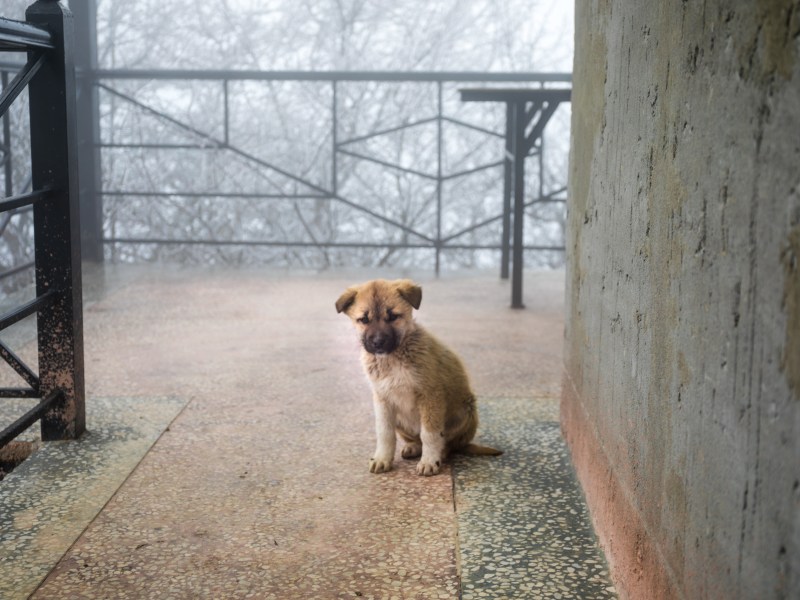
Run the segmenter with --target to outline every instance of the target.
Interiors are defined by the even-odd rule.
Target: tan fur
[[[336,302],[337,312],[343,312],[351,318],[362,339],[362,365],[372,385],[376,421],[377,445],[375,454],[370,462],[370,471],[377,473],[391,470],[397,434],[406,442],[401,454],[405,458],[421,457],[416,469],[419,475],[436,475],[448,453],[455,452],[474,455],[500,455],[501,451],[470,443],[475,434],[478,423],[476,401],[461,359],[413,320],[413,310],[421,305],[422,289],[410,280],[374,280],[347,289]]]

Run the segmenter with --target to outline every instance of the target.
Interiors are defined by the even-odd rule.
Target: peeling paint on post
[[[54,289],[57,294],[56,301],[38,313],[38,333],[40,393],[43,398],[55,390],[61,390],[61,397],[42,419],[41,426],[43,440],[75,439],[85,431],[82,306],[77,149],[72,17],[68,9],[55,0],[39,0],[27,9],[26,18],[30,23],[46,29],[52,34],[56,48],[47,54],[47,60],[29,86],[32,180],[33,188],[51,190],[44,202],[37,203],[34,208],[34,225],[37,296]]]

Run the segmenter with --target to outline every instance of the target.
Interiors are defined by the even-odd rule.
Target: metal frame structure
[[[40,402],[0,433],[0,448],[40,420],[43,440],[74,439],[85,431],[81,270],[79,227],[77,136],[75,121],[75,85],[72,49],[74,44],[71,13],[55,0],[39,0],[28,8],[25,23],[0,18],[0,52],[27,52],[27,61],[10,83],[5,78],[0,103],[0,115],[4,115],[21,92],[27,87],[29,98],[32,180],[32,192],[0,199],[0,214],[32,207],[34,223],[36,297],[0,316],[0,331],[35,313],[38,320],[38,375],[1,340],[0,356],[20,377],[26,385],[18,388],[0,388],[0,398],[38,398]],[[9,174],[10,152],[4,151],[5,168]],[[3,143],[9,144],[7,124]]]
[[[442,87],[447,84],[476,83],[534,83],[542,87],[549,84],[562,85],[571,81],[571,75],[560,73],[546,74],[435,72],[299,72],[269,71],[247,72],[183,70],[96,70],[82,74],[85,82],[91,80],[94,87],[163,120],[198,139],[194,145],[96,143],[92,148],[158,148],[227,150],[264,169],[270,170],[302,185],[312,193],[303,197],[340,202],[413,236],[415,241],[403,244],[378,244],[381,248],[430,249],[435,253],[435,270],[439,273],[441,253],[449,249],[490,249],[503,251],[501,276],[507,279],[510,242],[507,235],[497,244],[479,245],[459,243],[459,237],[501,220],[505,223],[509,218],[509,211],[499,203],[497,215],[455,233],[442,235],[442,186],[445,182],[492,168],[504,167],[509,174],[510,164],[505,158],[460,172],[444,173],[442,162],[442,124],[450,123],[502,139],[510,136],[443,114]],[[231,143],[229,133],[229,86],[233,81],[290,81],[323,82],[331,86],[332,180],[328,186],[322,186],[261,159]],[[343,156],[363,160],[436,182],[436,235],[429,235],[397,221],[343,195],[339,190],[337,166]],[[378,82],[431,84],[436,86],[437,113],[350,139],[341,139],[337,126],[339,115],[338,93],[341,86],[350,82]],[[222,87],[225,130],[221,136],[215,137],[158,110],[116,89],[112,82],[121,80],[202,81],[218,82]],[[430,172],[411,169],[352,150],[353,144],[428,123],[435,123],[437,128],[437,157],[435,169]],[[102,256],[101,244],[195,244],[335,248],[364,248],[362,243],[329,243],[312,239],[305,241],[200,240],[110,237],[103,236],[101,221],[88,219],[84,241],[87,255]],[[227,196],[211,191],[207,193],[167,192],[134,192],[127,190],[106,190],[96,187],[90,209],[84,209],[84,213],[101,214],[103,198],[111,196]],[[539,196],[525,203],[528,207],[536,203],[564,202],[565,187],[546,194],[541,190]],[[527,155],[542,154],[541,132],[526,149]],[[529,246],[525,250],[564,251],[563,246]],[[268,197],[260,194],[227,194],[228,197]],[[86,131],[81,139],[94,139],[98,135],[96,131]],[[88,232],[90,223],[95,223],[95,232]],[[85,204],[91,196],[84,195]],[[284,198],[298,198],[287,194]],[[86,180],[98,180],[90,176]]]
[[[513,262],[512,306],[521,307],[523,251],[564,251],[563,245],[524,245],[522,229],[526,208],[542,203],[565,203],[565,188],[545,192],[542,182],[544,145],[541,133],[558,102],[537,113],[537,102],[506,102],[506,131],[498,132],[443,114],[443,86],[512,84],[529,86],[516,92],[556,93],[569,99],[570,73],[396,72],[347,72],[180,70],[110,70],[97,68],[95,0],[70,0],[77,17],[75,30],[82,42],[75,50],[78,103],[77,119],[80,162],[80,185],[83,257],[88,260],[103,261],[104,247],[123,244],[154,245],[258,246],[292,248],[343,248],[430,249],[434,254],[435,271],[440,273],[442,253],[448,250],[499,250],[501,254],[501,278],[508,278],[511,258]],[[323,241],[317,238],[306,225],[306,239],[269,240],[235,239],[178,239],[170,237],[104,235],[103,206],[105,198],[134,196],[202,198],[257,198],[314,199],[339,203],[374,218],[405,234],[403,242],[372,243]],[[230,134],[230,84],[243,81],[262,82],[317,82],[330,86],[332,176],[329,184],[316,183],[260,158],[235,143]],[[200,192],[152,190],[148,192],[103,188],[101,153],[109,148],[226,150],[258,168],[279,174],[308,191],[304,194],[253,194],[221,193],[217,189]],[[432,233],[401,222],[343,193],[339,185],[339,164],[345,158],[366,161],[428,180],[436,184],[435,226]],[[411,83],[436,86],[437,112],[350,139],[342,139],[338,124],[341,108],[339,98],[343,86],[355,82]],[[224,131],[213,136],[118,89],[115,83],[126,80],[183,82],[194,81],[216,82],[222,89]],[[445,182],[503,166],[504,190],[495,215],[454,232],[443,234],[442,191]],[[114,144],[101,142],[99,93],[111,95],[189,135],[194,140],[187,144]],[[353,144],[425,124],[436,124],[436,164],[430,169],[413,169],[357,151]],[[443,167],[443,125],[447,123],[468,128],[494,138],[506,139],[506,152],[495,161],[459,172],[445,173]],[[538,155],[540,180],[539,193],[524,199],[524,172],[515,170],[531,155]],[[497,244],[465,244],[463,236],[501,221],[503,233]],[[526,134],[526,129],[538,113],[537,130]],[[23,270],[27,265],[20,265],[0,277]],[[516,139],[528,141],[517,148]],[[515,198],[513,207],[510,199],[512,192]]]
[[[500,102],[506,105],[506,151],[504,189],[503,249],[502,266],[507,277],[509,253],[509,243],[511,239],[511,220],[513,215],[513,247],[512,308],[524,308],[522,293],[524,236],[523,228],[525,203],[524,195],[525,177],[525,160],[541,140],[545,127],[560,103],[571,101],[571,90],[565,89],[463,89],[460,94],[463,102]],[[514,199],[512,216],[511,201],[512,194]]]

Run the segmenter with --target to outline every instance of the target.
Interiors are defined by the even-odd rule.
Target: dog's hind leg
[[[405,459],[412,459],[421,456],[422,452],[422,447],[421,442],[406,442],[404,446],[401,451],[401,456]]]
[[[407,459],[412,459],[421,456],[422,452],[422,443],[420,437],[412,435],[400,427],[396,428],[397,435],[404,441],[404,446],[401,451],[402,458]]]

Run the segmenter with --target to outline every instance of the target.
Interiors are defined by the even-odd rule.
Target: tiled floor
[[[369,388],[358,363],[358,345],[348,321],[335,313],[333,302],[346,285],[368,278],[368,274],[292,274],[251,271],[206,272],[111,268],[87,278],[96,299],[85,308],[86,358],[90,434],[70,451],[75,457],[66,469],[49,447],[36,453],[0,485],[0,499],[25,497],[29,486],[53,490],[51,501],[83,508],[72,512],[46,512],[13,503],[0,522],[0,554],[0,582],[16,582],[19,569],[32,574],[26,583],[9,583],[0,588],[1,598],[34,598],[444,598],[605,598],[613,596],[561,443],[556,420],[561,358],[563,277],[560,273],[527,274],[525,311],[508,309],[509,288],[492,273],[418,277],[426,291],[418,318],[463,356],[484,407],[480,438],[501,445],[507,453],[498,458],[459,458],[438,477],[418,478],[412,464],[397,457],[394,472],[373,476],[366,466],[374,442]],[[156,431],[164,432],[140,462]]]

